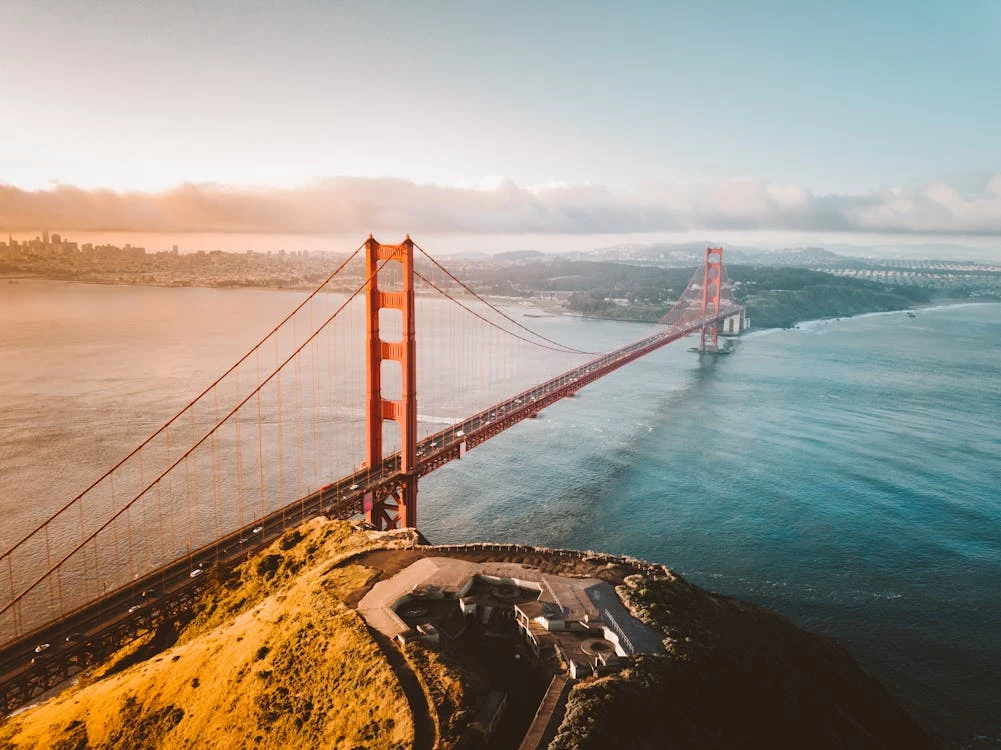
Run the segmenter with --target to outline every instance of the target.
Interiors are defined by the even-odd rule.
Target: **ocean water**
[[[1001,743],[1001,304],[921,310],[914,319],[900,313],[804,324],[797,330],[754,332],[740,340],[734,354],[709,360],[676,345],[644,358],[588,387],[579,395],[422,481],[423,532],[434,542],[498,539],[624,553],[666,564],[697,584],[779,610],[804,627],[840,641],[949,747],[994,747]]]
[[[779,610],[799,624],[841,642],[950,748],[995,747],[1001,735],[1001,304],[955,306],[806,324],[795,330],[753,332],[740,339],[729,357],[700,358],[681,341],[619,370],[422,480],[419,515],[421,529],[432,542],[512,541],[624,553],[666,564],[699,585]],[[297,293],[247,290],[163,289],[26,282],[0,290],[0,508],[14,526],[23,525],[83,487],[241,353],[300,297]],[[526,324],[566,343],[605,347],[644,335],[648,326],[562,317],[525,319]]]

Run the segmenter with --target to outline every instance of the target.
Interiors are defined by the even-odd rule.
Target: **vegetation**
[[[728,273],[736,288],[734,296],[746,306],[747,313],[756,328],[791,327],[804,320],[849,316],[865,313],[908,309],[932,300],[932,291],[921,287],[887,285],[867,280],[841,277],[800,268],[774,267],[729,266]]]
[[[541,261],[510,265],[475,265],[463,269],[478,289],[493,294],[513,296],[530,296],[541,291],[574,293],[581,305],[589,304],[587,298],[609,301],[600,309],[607,312],[617,305],[611,299],[627,300],[629,304],[657,306],[663,308],[683,291],[691,276],[691,269],[649,267],[612,262],[572,261],[554,258]]]
[[[399,549],[373,551],[370,535],[321,517],[290,531],[230,573],[217,576],[201,599],[203,606],[185,621],[169,623],[133,642],[60,696],[0,724],[0,748],[134,748],[248,747],[271,748],[403,748],[418,745],[446,749],[463,746],[465,729],[488,690],[489,679],[476,653],[406,644],[401,652],[371,634],[352,605],[382,574],[393,574],[422,553]],[[552,558],[543,553],[519,552],[504,558],[567,574],[596,575],[612,583],[633,614],[662,632],[666,654],[637,656],[621,673],[583,680],[571,692],[565,716],[550,750],[620,747],[651,748],[928,748],[930,742],[876,682],[861,672],[842,648],[796,628],[779,615],[702,590],[666,571],[659,575],[583,559]],[[416,537],[398,536],[404,546]]]
[[[410,708],[392,668],[370,637],[358,613],[344,604],[344,598],[371,578],[371,570],[355,564],[332,565],[369,544],[366,534],[352,531],[346,523],[316,519],[297,531],[288,532],[263,555],[250,559],[203,596],[204,606],[190,623],[180,625],[173,644],[164,650],[149,649],[154,634],[131,644],[83,682],[52,700],[11,719],[0,728],[0,748],[172,748],[215,747],[302,748],[410,747],[414,736]]]
[[[586,316],[652,322],[658,321],[682,293],[691,277],[692,268],[668,268],[611,262],[571,261],[550,259],[509,265],[477,265],[463,270],[475,280],[476,286],[491,293],[513,296],[532,296],[541,292],[568,293],[567,309]],[[735,297],[745,305],[755,328],[791,327],[804,320],[848,316],[864,313],[907,309],[930,301],[935,293],[928,288],[887,284],[795,267],[778,266],[727,265],[727,271],[735,289]]]
[[[933,745],[877,682],[860,671],[848,654],[834,643],[800,630],[779,615],[736,600],[703,591],[676,576],[659,577],[631,576],[618,590],[635,614],[664,633],[667,654],[639,656],[621,673],[582,682],[572,690],[564,720],[549,750],[581,750],[619,746],[618,739],[629,735],[632,748],[830,748],[929,748]]]
[[[438,747],[444,748],[455,747],[459,742],[462,734],[475,714],[476,707],[488,691],[483,679],[467,666],[461,664],[447,652],[431,650],[420,644],[408,643],[404,648],[404,654],[417,676],[422,688],[433,706],[432,717],[438,739]]]
[[[867,280],[841,277],[800,268],[773,267],[728,266],[728,274],[735,287],[735,297],[746,306],[747,314],[756,328],[791,327],[804,320],[848,316],[864,313],[907,309],[929,301],[933,296],[931,290],[916,287],[886,285]],[[660,319],[683,289],[691,273],[685,270],[681,281],[678,269],[660,269],[650,268],[646,278],[636,287],[626,285],[617,289],[599,287],[572,295],[568,301],[569,309],[586,315],[615,319],[627,319],[653,322]],[[672,285],[665,287],[664,299],[659,299],[649,285],[657,282]],[[613,294],[620,295],[617,302]]]

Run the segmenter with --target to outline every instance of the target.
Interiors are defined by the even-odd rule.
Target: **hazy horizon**
[[[846,256],[923,260],[970,261],[988,263],[1001,261],[1001,240],[990,237],[952,237],[806,234],[765,232],[711,232],[698,230],[684,233],[607,234],[595,235],[538,235],[522,234],[500,235],[411,235],[416,242],[433,255],[492,255],[505,252],[534,251],[550,254],[587,252],[620,247],[696,244],[755,249],[763,251],[818,247]],[[346,253],[358,247],[368,235],[364,233],[337,235],[307,234],[199,233],[169,233],[78,231],[48,227],[34,231],[0,232],[0,242],[5,242],[9,234],[18,242],[34,239],[46,231],[73,242],[143,247],[149,252],[168,251],[176,244],[181,254],[203,251],[245,252],[296,251]],[[374,234],[381,242],[394,243],[406,236],[406,231],[386,231]]]

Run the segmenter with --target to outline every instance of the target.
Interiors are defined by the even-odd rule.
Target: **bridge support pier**
[[[417,490],[416,461],[417,427],[416,365],[413,243],[408,235],[400,245],[381,245],[371,235],[366,243],[366,277],[367,333],[366,464],[372,472],[380,472],[383,466],[383,425],[386,420],[395,421],[399,429],[401,442],[398,472],[392,482],[365,494],[364,508],[367,521],[378,529],[389,529],[416,526]],[[401,396],[399,401],[386,400],[382,395],[382,363],[386,359],[400,364]],[[380,311],[384,309],[399,310],[402,317],[402,335],[399,341],[386,342],[380,336]],[[397,290],[383,291],[379,284],[380,269],[385,276],[402,282]]]

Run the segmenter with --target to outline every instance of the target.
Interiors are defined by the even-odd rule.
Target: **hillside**
[[[902,310],[930,302],[933,296],[931,290],[919,287],[884,284],[869,280],[844,277],[801,268],[737,265],[728,267],[729,276],[735,284],[735,295],[744,305],[755,328],[791,327],[804,320],[851,316],[863,313]]]
[[[414,735],[411,714],[401,686],[356,612],[342,603],[352,590],[364,585],[371,572],[356,565],[331,566],[339,558],[369,544],[364,535],[353,533],[348,525],[315,519],[300,532],[293,531],[209,589],[196,618],[173,633],[151,634],[139,639],[75,687],[40,707],[16,716],[0,728],[0,746],[8,748],[172,748],[216,747],[299,748],[410,747]],[[177,640],[159,653],[159,646]]]
[[[638,656],[620,672],[581,679],[573,689],[550,750],[597,748],[927,748],[932,744],[880,685],[862,672],[843,648],[799,629],[775,613],[699,589],[664,568],[594,553],[559,553],[511,545],[438,548],[420,545],[416,532],[368,532],[319,517],[283,536],[233,571],[217,571],[193,616],[143,635],[63,693],[0,724],[0,748],[102,748],[476,748],[484,745],[470,729],[496,674],[500,640],[473,635],[432,648],[413,641],[401,647],[367,627],[355,607],[376,581],[394,576],[422,557],[443,554],[472,561],[503,561],[573,577],[598,578],[614,586],[634,615],[663,633],[666,654]],[[558,661],[529,667],[522,661],[519,674],[537,677],[508,687],[510,714],[527,717],[502,724],[489,748],[517,746],[552,673],[564,669]]]
[[[489,263],[472,264],[462,269],[464,278],[470,279],[479,290],[498,295],[530,297],[544,295],[564,295],[567,310],[589,317],[650,322],[659,320],[684,290],[692,275],[692,266],[666,267],[606,261],[569,260],[560,258],[530,259],[517,263],[503,263],[493,260]],[[930,302],[938,292],[927,287],[889,283],[790,266],[753,265],[728,263],[727,273],[734,286],[734,296],[745,306],[754,328],[790,327],[804,320],[850,316],[862,313],[909,309]],[[952,290],[950,294],[963,297],[970,292]]]

